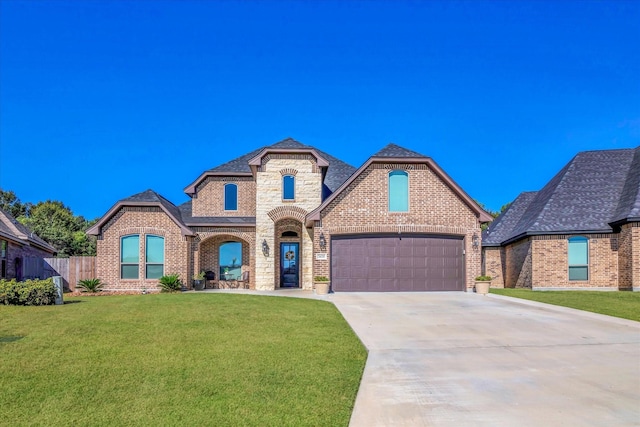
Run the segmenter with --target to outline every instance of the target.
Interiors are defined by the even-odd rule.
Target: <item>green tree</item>
[[[0,188],[0,209],[4,210],[10,214],[15,218],[17,218],[28,215],[31,204],[29,203],[23,204],[13,191],[5,191]]]

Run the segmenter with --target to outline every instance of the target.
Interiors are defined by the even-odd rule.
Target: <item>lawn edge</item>
[[[593,319],[605,321],[635,328],[640,330],[640,322],[632,320],[604,314],[553,304],[540,302],[532,300],[515,297],[489,293],[486,296],[497,299],[540,308],[571,314],[575,314]]]

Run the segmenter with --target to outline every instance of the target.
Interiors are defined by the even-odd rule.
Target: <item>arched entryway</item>
[[[250,243],[236,236],[223,234],[206,238],[206,239],[200,242],[198,249],[198,256],[196,270],[215,273],[215,280],[232,281],[240,280],[244,272],[249,272],[250,276],[249,283],[250,288],[254,288],[253,280],[251,279],[252,263],[252,249]]]
[[[301,240],[303,228],[302,223],[298,220],[289,218],[279,220],[275,224],[275,235],[276,251],[274,259],[275,265],[275,283],[281,288],[297,288],[301,287],[301,281],[303,264],[302,259],[302,240]]]

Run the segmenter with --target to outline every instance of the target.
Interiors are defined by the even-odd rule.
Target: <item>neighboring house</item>
[[[334,291],[410,291],[469,290],[481,269],[480,224],[492,220],[431,158],[392,144],[375,154],[357,169],[322,151],[289,138],[275,144],[261,148],[204,172],[184,190],[192,200],[177,207],[154,191],[148,190],[117,202],[87,233],[97,236],[97,275],[112,289],[138,289],[154,287],[162,274],[177,273],[190,286],[193,272],[212,271],[217,279],[235,280],[248,272],[251,289],[268,290],[288,287],[312,289],[314,276],[329,276]]]
[[[523,193],[492,223],[483,236],[484,271],[494,278],[492,286],[543,289],[587,289],[640,290],[640,147],[631,149],[580,152],[540,191]]]
[[[0,279],[16,279],[19,281],[26,279],[36,278],[42,271],[42,259],[48,257],[54,256],[57,250],[52,246],[40,238],[19,222],[7,212],[0,208]]]

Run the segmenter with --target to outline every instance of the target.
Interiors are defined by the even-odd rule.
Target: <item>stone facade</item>
[[[191,263],[190,238],[181,235],[179,227],[158,207],[122,207],[102,228],[102,233],[97,240],[97,252],[96,273],[105,285],[104,290],[139,290],[143,289],[158,290],[158,279],[145,279],[145,235],[164,236],[165,254],[164,274],[179,274],[184,284],[190,282],[189,267]],[[121,238],[130,235],[140,235],[138,279],[120,279],[120,246]]]

